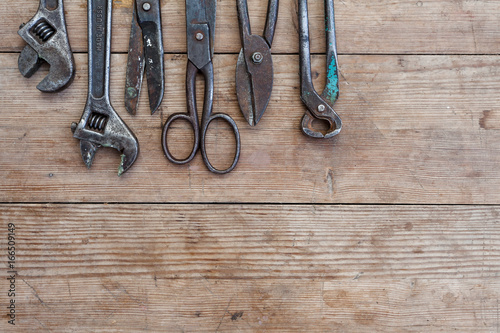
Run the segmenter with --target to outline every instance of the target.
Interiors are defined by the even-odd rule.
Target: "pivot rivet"
[[[256,52],[252,54],[252,59],[253,63],[258,64],[262,63],[263,59],[263,55],[259,52]]]

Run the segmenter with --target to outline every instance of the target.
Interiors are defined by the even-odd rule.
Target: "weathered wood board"
[[[320,206],[240,205],[67,205],[0,205],[0,228],[6,229],[9,222],[15,223],[18,248],[17,275],[18,329],[30,327],[52,332],[71,331],[113,332],[118,331],[210,332],[265,331],[287,332],[296,331],[448,332],[454,330],[465,332],[496,332],[499,326],[498,311],[500,260],[500,207],[418,206]],[[0,329],[5,332],[10,327],[2,319]],[[8,281],[1,278],[0,289],[5,290]],[[7,296],[2,292],[0,299],[3,305]],[[0,246],[5,249],[6,241],[2,236]]]
[[[163,155],[160,142],[162,126],[169,114],[185,111],[185,0],[162,0],[162,8],[166,71],[165,99],[159,111],[151,117],[144,95],[136,116],[127,115],[122,102],[133,0],[114,0],[111,83],[111,99],[115,108],[140,139],[141,153],[135,165],[120,179],[116,175],[119,159],[116,151],[101,148],[90,171],[81,160],[78,141],[72,138],[70,123],[78,121],[85,105],[87,90],[87,0],[64,0],[70,41],[75,53],[77,74],[73,85],[59,94],[42,94],[34,88],[47,72],[46,66],[29,80],[20,76],[16,60],[24,44],[15,31],[36,12],[38,1],[0,2],[0,243],[3,268],[0,274],[0,332],[138,332],[500,332],[500,94],[500,3],[496,0],[334,1],[341,77],[340,98],[334,107],[345,123],[341,134],[331,141],[312,140],[302,135],[298,126],[305,109],[299,98],[297,0],[281,0],[276,36],[273,44],[274,88],[268,110],[256,129],[248,126],[239,112],[234,83],[236,61],[240,46],[235,1],[218,1],[215,46],[215,112],[229,113],[242,131],[242,156],[234,172],[221,177],[208,172],[198,155],[188,166],[173,166]],[[323,0],[309,2],[314,84],[320,92],[325,78]],[[211,159],[220,167],[229,164],[234,141],[224,124],[214,123],[207,144]],[[8,223],[16,224],[16,327],[8,324],[9,278]],[[192,136],[185,124],[179,123],[169,136],[177,156],[190,150]],[[248,0],[253,31],[259,33],[264,25],[267,5],[266,0]],[[203,84],[197,84],[200,102]]]
[[[372,54],[497,54],[500,41],[500,5],[497,0],[470,1],[466,0],[411,0],[379,1],[367,0],[336,0],[335,5],[337,36],[340,53]],[[1,1],[0,6],[0,21],[2,25],[0,32],[0,51],[6,52],[19,51],[23,48],[23,42],[16,33],[20,24],[29,20],[38,8],[38,1],[25,1],[14,6],[8,1]],[[164,0],[161,1],[165,51],[169,53],[186,53],[185,32],[185,0]],[[236,1],[217,1],[217,19],[215,49],[217,53],[238,53],[240,49]],[[273,53],[298,53],[298,39],[297,0],[281,0],[275,40],[273,44]],[[87,28],[87,0],[64,0],[70,42],[75,52],[84,52],[87,48],[86,32]],[[114,0],[113,25],[113,52],[127,52],[128,48],[133,0]],[[313,41],[313,52],[323,52],[325,48],[324,43],[324,30],[323,1],[309,1],[310,28]],[[267,0],[248,0],[252,26],[254,33],[261,33],[265,23],[267,4]]]
[[[242,150],[240,162],[233,172],[223,177],[209,173],[199,156],[187,166],[174,166],[164,157],[160,141],[163,124],[170,113],[185,111],[185,67],[187,59],[184,55],[166,55],[166,95],[160,110],[151,117],[145,98],[141,99],[137,117],[129,116],[123,106],[126,54],[114,55],[112,59],[111,90],[112,103],[139,138],[141,153],[135,165],[121,179],[116,176],[119,159],[117,150],[100,149],[91,169],[87,170],[80,157],[79,142],[71,137],[70,124],[79,120],[87,95],[86,55],[76,55],[78,75],[70,88],[56,95],[38,93],[34,87],[41,74],[31,79],[22,78],[17,71],[15,54],[0,55],[1,96],[0,129],[0,200],[6,202],[197,202],[406,203],[493,204],[499,202],[500,174],[500,94],[500,56],[409,56],[377,55],[341,56],[341,96],[335,108],[344,120],[343,132],[334,140],[312,140],[300,133],[299,124],[305,109],[299,98],[298,56],[292,55],[275,55],[275,85],[268,110],[257,128],[249,128],[239,111],[234,88],[235,55],[219,55],[215,56],[216,80],[214,111],[227,113],[234,117],[241,130]],[[220,166],[228,165],[234,149],[231,130],[216,125],[209,137],[208,150]],[[176,146],[186,154],[190,149],[192,133],[180,129],[171,136]],[[324,81],[324,57],[318,56],[313,59],[318,88]]]

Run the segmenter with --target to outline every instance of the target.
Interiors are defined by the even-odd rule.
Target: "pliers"
[[[135,0],[134,2],[129,47],[128,60],[126,74],[125,101],[125,107],[130,114],[136,114],[137,106],[143,81],[144,71],[147,79],[150,109],[152,114],[156,111],[162,102],[164,91],[164,72],[162,32],[160,2],[160,0]]]
[[[271,95],[273,84],[273,64],[271,56],[271,47],[274,35],[278,13],[278,0],[269,0],[268,5],[267,17],[263,36],[253,35],[251,32],[248,10],[247,0],[236,0],[237,4],[240,32],[242,47],[238,58],[236,70],[236,86],[237,96],[240,108],[245,118],[250,125],[254,126],[259,122],[267,107]]]
[[[310,47],[307,0],[299,0],[299,20],[300,64],[301,98],[308,110],[303,117],[301,126],[304,134],[314,138],[330,138],[340,133],[342,126],[342,122],[338,114],[334,111],[333,106],[339,95],[339,85],[338,62],[335,33],[334,10],[333,0],[325,0],[325,24],[327,48],[327,79],[325,87],[321,95],[316,92],[313,85],[311,72]],[[313,121],[316,119],[327,122],[329,129],[325,132],[321,132],[313,128]]]

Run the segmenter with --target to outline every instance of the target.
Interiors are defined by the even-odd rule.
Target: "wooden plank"
[[[139,277],[79,278],[71,279],[56,277],[49,280],[18,277],[18,315],[15,329],[4,320],[0,321],[0,329],[6,332],[23,332],[35,329],[50,332],[136,332],[140,331],[167,332],[419,332],[496,332],[498,325],[498,280],[445,279],[383,280],[366,278],[354,281],[347,279],[336,280],[326,279],[320,281],[307,279],[278,280],[274,279],[250,280],[206,280],[203,276],[193,279],[166,279],[148,273]]]
[[[18,229],[19,261],[23,276],[38,278],[63,277],[67,278],[133,275],[139,277],[154,267],[156,274],[168,278],[197,278],[201,274],[209,279],[279,278],[283,279],[302,278],[353,278],[358,274],[384,279],[401,278],[497,278],[500,271],[499,253],[500,249],[498,209],[494,208],[386,206],[383,210],[376,206],[310,206],[170,205],[32,205],[2,205],[1,221],[15,223]]]
[[[0,205],[0,247],[6,249],[7,223],[16,224],[17,276],[16,283],[17,329],[38,328],[48,331],[82,331],[105,332],[146,330],[171,332],[180,331],[267,331],[280,332],[303,331],[437,332],[457,330],[463,332],[494,332],[499,328],[500,207],[420,206],[376,206],[185,205]],[[13,331],[5,319],[0,322],[0,331]],[[8,281],[4,277],[0,282],[1,291],[8,290]],[[0,297],[2,305],[9,301],[3,291]]]
[[[500,199],[500,137],[499,56],[342,56],[340,60],[342,73],[340,98],[335,107],[344,122],[344,130],[335,140],[311,140],[300,133],[299,124],[305,109],[299,98],[298,56],[275,55],[275,86],[268,110],[256,129],[247,125],[239,111],[234,88],[235,55],[216,55],[215,60],[215,112],[228,112],[236,121],[241,130],[242,154],[238,166],[232,173],[221,177],[208,172],[199,156],[187,166],[174,166],[164,158],[160,143],[161,127],[170,113],[185,111],[185,75],[186,57],[182,55],[166,55],[166,95],[161,109],[153,116],[148,114],[146,98],[141,99],[137,116],[131,117],[124,111],[123,100],[126,54],[114,55],[112,60],[111,97],[114,106],[138,136],[141,146],[141,155],[131,170],[121,178],[115,177],[119,161],[117,151],[101,148],[91,169],[87,170],[81,160],[78,141],[72,138],[70,124],[78,120],[84,107],[87,92],[86,55],[76,55],[78,74],[72,86],[62,93],[49,95],[36,92],[35,85],[44,75],[38,72],[33,79],[24,79],[18,74],[16,54],[2,54],[0,58],[0,103],[0,202],[273,202],[402,203],[497,204]],[[227,164],[233,148],[230,131],[216,124],[209,137],[208,149],[220,167]],[[180,123],[172,139],[178,149],[187,152],[192,135]],[[318,90],[324,82],[324,56],[313,57],[313,68]]]
[[[408,1],[404,0],[388,1],[361,0],[363,1],[335,1],[337,34],[340,53],[399,54],[497,54],[500,41],[499,27],[500,17],[500,6],[496,0],[469,1],[461,0]],[[20,24],[29,20],[36,12],[38,5],[36,0],[13,6],[9,1],[1,1],[0,6],[0,22],[4,22],[0,31],[0,52],[20,51],[25,45],[17,33]],[[165,51],[175,53],[185,52],[185,1],[162,1],[162,11]],[[235,1],[218,1],[218,16],[216,34],[216,52],[227,53],[239,53],[240,45]],[[281,0],[279,17],[273,51],[277,53],[298,53],[297,18],[297,9],[296,0]],[[64,0],[70,42],[75,52],[84,52],[87,48],[87,17],[85,0]],[[128,47],[133,0],[114,0],[113,29],[113,51],[118,52],[126,52]],[[310,22],[314,53],[324,51],[323,1],[310,1]],[[260,34],[265,22],[267,0],[249,0],[250,13],[253,31]]]

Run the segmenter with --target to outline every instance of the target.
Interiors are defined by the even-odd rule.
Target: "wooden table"
[[[77,68],[76,80],[65,92],[44,95],[34,88],[47,72],[47,66],[27,80],[18,73],[17,58],[24,44],[16,32],[20,24],[30,19],[37,9],[37,0],[0,3],[0,239],[2,262],[0,289],[1,314],[0,331],[95,332],[161,331],[166,332],[404,332],[500,332],[500,55],[500,3],[496,0],[394,0],[339,0],[335,2],[340,71],[340,98],[335,108],[345,123],[341,134],[333,140],[319,141],[302,136],[298,126],[305,109],[299,98],[297,7],[295,0],[281,0],[274,49],[275,83],[269,107],[257,128],[249,128],[238,108],[233,77],[240,45],[235,1],[219,1],[215,48],[215,111],[229,113],[240,126],[242,145],[241,161],[233,172],[222,177],[208,172],[198,155],[191,164],[179,167],[167,162],[160,145],[161,128],[169,114],[185,110],[185,6],[183,0],[162,0],[166,74],[165,98],[159,111],[151,117],[144,95],[136,117],[125,113],[123,96],[132,0],[114,0],[112,52],[111,97],[113,105],[139,138],[142,152],[132,169],[119,179],[116,174],[120,158],[115,150],[101,148],[91,169],[87,170],[80,157],[78,140],[72,138],[70,124],[80,118],[87,95],[87,69],[86,0],[65,0],[66,19]],[[325,84],[323,1],[310,1],[313,74],[318,91]],[[219,123],[211,129],[208,145],[213,159],[222,164],[233,143],[229,130]],[[7,255],[8,223],[16,225],[15,297],[6,296],[10,287]],[[265,24],[266,0],[249,0],[252,27],[258,33]],[[187,149],[191,139],[186,128],[175,128],[176,151]],[[16,327],[8,324],[9,301],[16,299]]]

